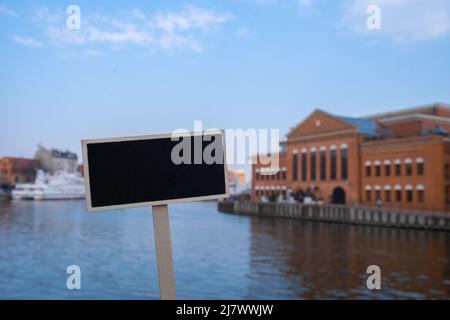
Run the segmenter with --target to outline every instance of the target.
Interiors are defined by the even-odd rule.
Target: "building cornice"
[[[383,124],[385,123],[389,123],[402,122],[409,120],[430,120],[437,121],[446,122],[450,123],[450,118],[439,116],[423,114],[415,113],[417,114],[411,114],[396,116],[388,118],[380,119],[379,122]]]
[[[356,126],[343,120],[337,116],[327,112],[319,108],[317,108],[312,112],[308,115],[308,116],[298,123],[293,127],[291,129],[287,134],[287,139],[297,138],[294,136],[290,138],[299,127],[300,127],[314,115],[317,113],[320,113],[325,116],[330,117],[348,127],[349,128],[355,128],[356,130]]]
[[[429,110],[435,108],[439,108],[444,109],[450,111],[450,105],[449,105],[445,103],[434,103],[430,104],[419,106],[408,108],[402,109],[398,111],[384,112],[376,114],[365,116],[362,118],[369,119],[377,119],[391,117],[398,116],[407,113],[415,112],[416,113],[420,113],[420,111],[424,111]]]
[[[296,137],[289,138],[284,142],[288,145],[296,142],[308,140],[318,140],[324,138],[328,138],[334,136],[346,135],[351,136],[357,133],[356,129],[344,129],[346,130],[335,131],[316,134],[312,134],[304,135]]]
[[[437,143],[447,141],[441,136],[432,136],[417,136],[397,138],[392,138],[380,140],[370,141],[361,141],[361,149],[375,149],[380,148],[393,147],[397,148],[400,146],[402,147],[414,145],[421,145],[426,144]]]

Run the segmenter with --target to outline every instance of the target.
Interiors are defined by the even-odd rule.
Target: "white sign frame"
[[[217,200],[229,197],[228,172],[226,157],[225,138],[225,134],[224,130],[209,130],[201,132],[187,132],[147,135],[137,136],[121,137],[97,139],[81,139],[83,164],[84,179],[86,191],[86,204],[88,212],[96,212],[108,210],[135,208],[140,207],[165,205],[186,202],[209,200]],[[224,171],[225,193],[221,194],[204,196],[154,201],[106,206],[96,207],[92,207],[89,170],[89,166],[87,152],[87,145],[89,144],[113,142],[134,141],[141,140],[164,139],[175,137],[187,137],[204,136],[207,135],[220,135],[222,139],[222,143],[224,154]]]

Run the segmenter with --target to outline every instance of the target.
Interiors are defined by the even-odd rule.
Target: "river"
[[[220,213],[215,202],[196,202],[169,206],[177,295],[179,299],[425,299],[450,299],[450,233],[386,228],[240,216]],[[0,207],[0,299],[159,299],[159,293],[151,212],[150,207],[97,213],[86,213],[84,201],[2,201]],[[66,268],[70,265],[79,265],[81,272],[81,290],[67,290],[66,285]],[[381,290],[369,290],[366,286],[366,267],[377,264],[381,269]]]

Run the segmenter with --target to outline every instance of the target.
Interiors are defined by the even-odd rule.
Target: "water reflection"
[[[284,299],[341,298],[427,298],[448,299],[450,295],[450,233],[444,233],[354,226],[238,216],[218,213],[214,201],[170,206],[170,219],[172,234],[177,292],[180,299]],[[84,201],[52,201],[48,202],[0,202],[0,299],[159,299],[152,221],[149,208],[143,208],[91,214],[86,213]],[[382,267],[382,291],[370,292],[365,286],[366,268],[371,263]],[[82,272],[82,291],[70,291],[66,289],[66,267],[72,264],[80,265]]]
[[[450,235],[445,233],[409,230],[308,222],[291,220],[276,220],[265,218],[258,218],[251,221],[251,267],[260,270],[262,266],[277,270],[278,278],[298,298],[314,299],[321,298],[378,298],[382,299],[393,298],[418,298],[447,299],[450,295]],[[373,264],[380,265],[382,272],[382,291],[369,291],[366,286],[366,267]],[[256,273],[258,279],[255,284],[272,283],[270,278],[274,272],[269,273]],[[254,292],[264,289],[258,285]]]

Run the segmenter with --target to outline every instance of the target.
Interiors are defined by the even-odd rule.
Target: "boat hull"
[[[58,172],[52,175],[43,173],[42,171],[38,171],[37,177],[34,183],[26,183],[18,184],[11,194],[13,200],[60,200],[85,199],[85,191],[83,179],[80,175],[76,173]]]

